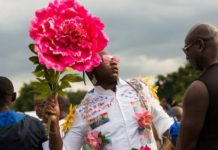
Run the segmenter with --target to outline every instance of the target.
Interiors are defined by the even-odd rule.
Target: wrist
[[[54,132],[59,131],[59,121],[54,121],[56,122],[52,122],[50,128],[51,131]]]

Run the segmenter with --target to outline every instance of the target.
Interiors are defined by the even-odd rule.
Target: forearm
[[[59,130],[59,126],[57,122],[55,125],[52,125],[51,123],[51,130],[49,136],[49,146],[50,150],[62,150],[63,144],[62,138],[61,138]]]

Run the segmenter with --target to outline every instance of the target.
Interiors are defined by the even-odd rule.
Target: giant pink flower
[[[152,116],[149,112],[149,111],[143,108],[142,111],[143,112],[137,112],[135,113],[135,117],[138,121],[139,128],[142,129],[151,127],[152,123]]]
[[[99,150],[100,148],[101,143],[102,145],[102,141],[100,137],[98,137],[99,132],[97,131],[95,131],[89,134],[85,137],[85,142],[89,145],[92,150]]]
[[[93,16],[82,6],[74,0],[55,0],[49,3],[48,7],[40,9],[35,12],[35,17],[31,19],[31,24],[29,30],[30,36],[35,42],[35,47],[34,51],[38,53],[38,57],[41,64],[45,64],[48,69],[54,69],[58,71],[63,71],[67,67],[71,67],[79,71],[91,71],[93,67],[98,66],[101,60],[97,53],[103,50],[106,46],[108,42],[107,36],[103,33],[104,25],[99,18]]]

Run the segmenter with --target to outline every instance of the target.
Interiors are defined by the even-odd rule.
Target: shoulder
[[[205,107],[207,108],[209,104],[209,96],[208,91],[206,85],[201,81],[197,80],[192,83],[191,84],[186,91],[184,97],[184,109],[188,108],[192,107],[190,108],[196,109]],[[194,107],[195,106],[197,107]]]
[[[34,117],[27,115],[26,115],[25,119],[26,121],[30,121],[36,123],[40,123],[42,122],[38,119]]]
[[[27,115],[26,116],[24,120],[24,123],[29,125],[30,128],[35,128],[36,127],[41,130],[44,130],[44,128],[41,121],[38,119],[34,117]]]
[[[184,100],[187,99],[191,100],[192,101],[197,101],[197,98],[204,99],[209,99],[208,90],[206,86],[202,81],[197,80],[191,83],[191,84],[186,91],[184,96]]]
[[[140,91],[141,90],[143,90],[144,86],[147,86],[147,84],[142,80],[138,78],[132,78],[126,81],[130,84],[136,89]]]

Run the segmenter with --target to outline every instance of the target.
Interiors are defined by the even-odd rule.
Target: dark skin
[[[4,106],[0,106],[0,113],[3,112],[12,110],[14,102],[16,99],[16,93],[15,92],[11,94],[13,95],[7,96],[8,100],[8,101]]]
[[[203,127],[205,119],[209,104],[209,97],[207,89],[203,82],[197,80],[192,83],[188,88],[185,93],[183,103],[183,115],[180,128],[179,135],[176,147],[176,150],[194,150],[198,141],[198,138]],[[217,40],[216,32],[217,29],[213,26],[206,24],[200,24],[193,27],[188,34],[185,41],[185,45],[192,44],[187,51],[186,56],[187,59],[191,64],[194,69],[204,70],[211,65],[218,62],[218,58]],[[211,38],[212,36],[212,40],[203,40]]]
[[[36,100],[35,98],[34,103],[34,108],[38,117],[41,119],[43,118],[43,111],[42,111],[44,106],[43,106],[45,102],[43,101],[45,100]]]
[[[102,87],[106,90],[109,90],[116,91],[116,87],[119,74],[119,71],[118,64],[112,59],[110,63],[109,64],[101,63],[98,67],[94,68],[92,72],[88,73],[89,76],[92,80],[92,78],[94,74],[97,80],[97,84],[95,85],[100,85]],[[110,55],[110,53],[106,51],[103,51],[98,54],[102,57],[104,55]]]

